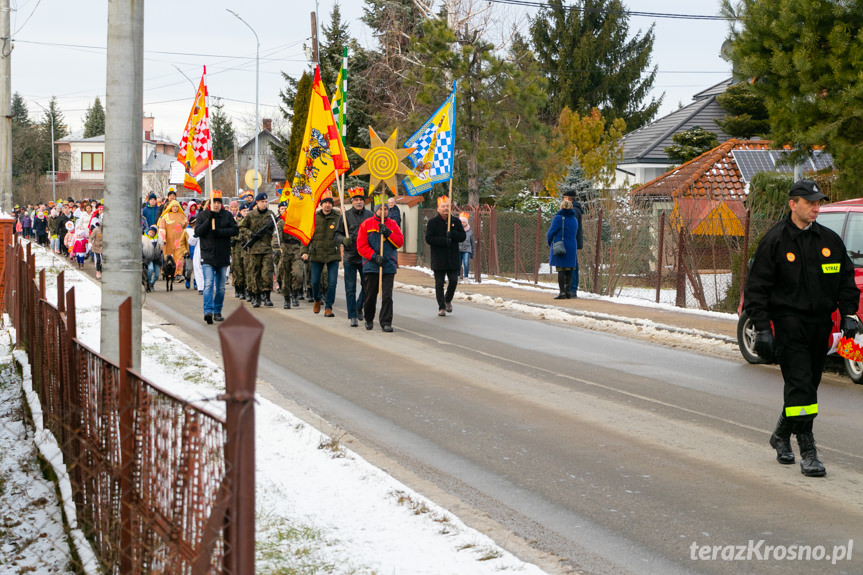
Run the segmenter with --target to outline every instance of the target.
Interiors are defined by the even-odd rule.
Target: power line
[[[674,19],[695,20],[718,21],[728,21],[734,19],[723,16],[715,15],[693,14],[683,14],[650,12],[627,10],[618,11],[606,10],[602,13],[623,15],[635,17],[643,17],[657,19]],[[524,7],[538,8],[539,9],[552,7],[547,3],[534,0],[487,0],[491,3]],[[563,5],[563,9],[585,13],[597,13],[601,11],[594,9],[588,9],[578,6],[571,6]]]

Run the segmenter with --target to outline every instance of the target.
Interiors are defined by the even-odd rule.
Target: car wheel
[[[755,325],[744,310],[739,317],[737,328],[737,336],[738,344],[741,354],[748,363],[755,364],[762,364],[766,362],[756,354],[754,345],[756,333]]]
[[[852,361],[844,358],[843,359],[845,366],[846,372],[854,384],[863,385],[863,362]]]

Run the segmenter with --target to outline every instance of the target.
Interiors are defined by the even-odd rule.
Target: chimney
[[[262,120],[263,124],[263,129],[269,132],[272,132],[272,119],[264,119]]]
[[[154,130],[154,117],[150,117],[144,117],[143,121],[144,141],[151,141]]]

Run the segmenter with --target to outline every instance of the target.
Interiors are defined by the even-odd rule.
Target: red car
[[[822,206],[817,222],[831,229],[841,236],[846,246],[849,256],[855,267],[855,282],[861,290],[861,300],[863,300],[863,198],[832,203]],[[737,338],[741,353],[748,363],[764,363],[754,350],[754,342],[756,331],[752,322],[742,308],[743,303],[742,298],[738,309],[739,317],[737,329]],[[848,374],[854,383],[863,385],[863,362],[843,360]],[[840,333],[838,309],[833,315],[834,326],[833,333]],[[857,316],[861,320],[861,311],[859,306]]]

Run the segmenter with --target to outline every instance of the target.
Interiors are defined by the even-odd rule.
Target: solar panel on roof
[[[774,160],[770,155],[768,150],[732,150],[732,154],[743,179],[748,183],[756,173],[774,171]]]
[[[832,156],[828,153],[819,151],[815,151],[811,159],[813,166],[813,171],[818,171],[829,168],[833,167],[833,160]]]

